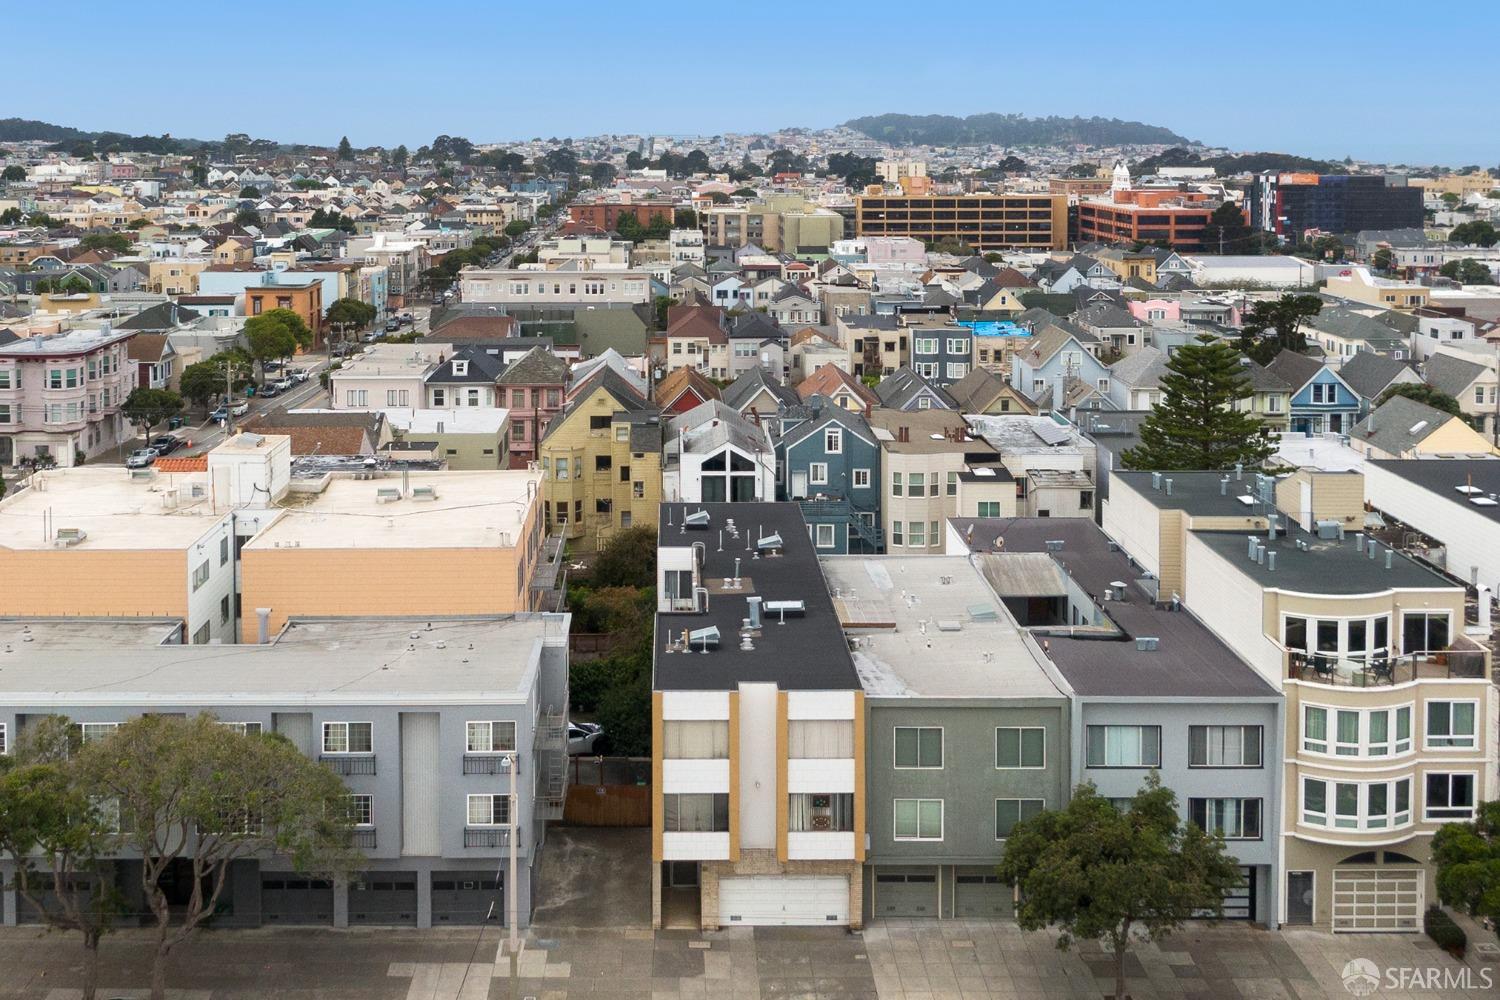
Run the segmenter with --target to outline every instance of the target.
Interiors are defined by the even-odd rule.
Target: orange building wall
[[[0,607],[5,615],[49,617],[58,616],[163,617],[188,619],[187,564],[182,550],[91,550],[24,551],[0,549]]]

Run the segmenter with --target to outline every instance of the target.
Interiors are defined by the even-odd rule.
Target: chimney
[[[269,620],[271,612],[271,608],[257,608],[256,613],[258,621],[258,635],[257,640],[258,644],[267,644],[269,641]]]

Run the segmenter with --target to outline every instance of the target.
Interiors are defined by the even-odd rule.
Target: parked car
[[[310,373],[304,369],[298,369],[291,372],[290,376],[293,381],[297,383],[305,383],[310,378]]]
[[[277,387],[276,383],[266,383],[260,387],[257,394],[262,397],[267,398],[272,398],[279,395],[280,391]]]
[[[158,455],[167,455],[184,446],[185,442],[175,436],[167,434],[156,437],[149,442],[149,446],[157,451]]]
[[[414,325],[414,316],[410,313],[404,313],[399,318],[399,323],[402,325]]]
[[[602,729],[599,725],[592,723],[570,721],[568,727],[568,752],[572,755],[588,755],[594,753],[596,744],[604,735]]]
[[[234,403],[230,408],[230,412],[237,417],[246,415],[249,409],[249,405],[248,401],[241,400]]]
[[[209,420],[215,422],[222,423],[228,420],[230,410],[228,407],[221,405],[209,413]]]
[[[273,383],[278,392],[285,392],[290,390],[295,384],[293,378],[288,375],[285,375]]]
[[[263,368],[266,372],[277,371],[284,367],[285,363],[283,361],[275,360],[263,362]]]
[[[361,339],[364,343],[369,344],[374,343],[381,335],[376,331],[370,331],[363,335]]]
[[[131,452],[125,462],[127,469],[136,469],[150,467],[160,455],[154,447],[145,447]]]

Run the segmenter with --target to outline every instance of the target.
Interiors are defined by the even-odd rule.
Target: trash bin
[[[184,426],[185,422],[184,418],[180,416],[173,416],[169,418],[169,430],[174,430]]]

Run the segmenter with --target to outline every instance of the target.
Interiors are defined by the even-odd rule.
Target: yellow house
[[[543,479],[543,516],[548,535],[558,529],[582,548],[590,549],[603,544],[614,532],[639,525],[655,526],[661,495],[661,453],[662,431],[659,410],[650,406],[614,371],[605,367],[576,388],[565,408],[553,420],[540,442],[540,462]]]
[[[1331,296],[1364,304],[1405,311],[1421,308],[1427,305],[1430,290],[1425,286],[1414,282],[1374,277],[1366,268],[1349,268],[1347,273],[1331,276],[1326,281],[1324,291]]]
[[[1152,285],[1156,284],[1156,257],[1150,253],[1129,251],[1111,248],[1099,252],[1093,255],[1098,262],[1108,268],[1124,282],[1132,278],[1139,278]]]
[[[158,294],[192,294],[197,292],[197,275],[209,265],[208,260],[154,260],[149,263],[148,284],[149,291]]]
[[[1370,459],[1396,459],[1500,456],[1500,450],[1461,418],[1403,396],[1395,396],[1376,409],[1350,432],[1350,445]]]

